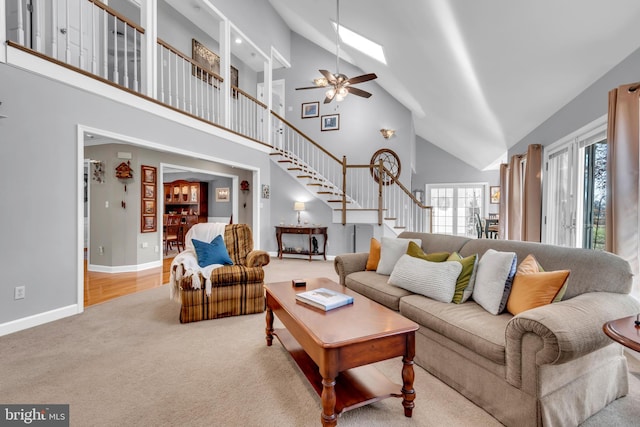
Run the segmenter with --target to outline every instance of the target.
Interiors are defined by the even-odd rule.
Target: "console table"
[[[278,249],[278,258],[282,259],[283,254],[308,255],[311,262],[312,256],[321,255],[326,259],[327,227],[315,226],[276,226],[276,234]],[[298,251],[292,248],[283,248],[282,241],[282,235],[285,234],[308,235],[308,248]],[[319,247],[317,252],[313,252],[312,245],[312,239],[313,235],[323,235],[322,251]]]

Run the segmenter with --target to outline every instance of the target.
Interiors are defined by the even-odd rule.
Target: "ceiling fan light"
[[[313,80],[314,84],[319,87],[323,87],[327,86],[328,82],[326,78],[322,77],[321,78],[317,78]]]
[[[336,101],[339,102],[340,102],[347,96],[348,92],[346,88],[345,87],[341,87],[336,90]]]
[[[330,99],[333,99],[336,94],[336,92],[335,88],[330,88],[325,94],[326,97]]]

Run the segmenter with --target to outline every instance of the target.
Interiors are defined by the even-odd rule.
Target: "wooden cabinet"
[[[203,222],[207,222],[208,218],[208,184],[205,182],[193,182],[182,180],[179,180],[164,184],[164,198],[165,214],[176,214],[185,216],[185,222],[190,223]]]

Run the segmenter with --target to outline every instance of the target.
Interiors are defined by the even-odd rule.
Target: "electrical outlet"
[[[99,246],[98,248],[99,254],[104,254],[104,248],[103,246]]]
[[[25,286],[16,286],[14,290],[14,299],[16,300],[25,298]]]

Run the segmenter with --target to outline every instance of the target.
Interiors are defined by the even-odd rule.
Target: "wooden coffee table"
[[[405,417],[411,417],[415,398],[413,360],[415,353],[415,335],[418,325],[395,312],[326,278],[306,279],[306,287],[293,287],[290,281],[265,285],[267,309],[266,314],[266,344],[271,347],[274,334],[291,355],[316,391],[321,396],[322,406],[321,421],[324,426],[336,426],[337,416],[343,412],[390,397],[402,397]],[[294,294],[319,287],[324,287],[353,296],[355,303],[326,312],[296,301]],[[402,355],[403,365],[401,374],[403,385],[393,383],[374,367],[365,365]],[[274,313],[287,329],[273,329]]]

